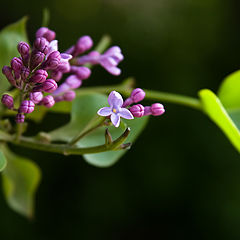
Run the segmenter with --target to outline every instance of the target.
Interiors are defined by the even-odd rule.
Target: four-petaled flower
[[[98,110],[98,115],[103,116],[110,116],[111,121],[115,127],[118,127],[120,123],[120,117],[127,119],[132,119],[134,118],[132,114],[128,109],[124,108],[122,108],[123,103],[123,99],[121,95],[117,92],[116,91],[112,91],[109,95],[108,100],[110,107],[104,107]]]

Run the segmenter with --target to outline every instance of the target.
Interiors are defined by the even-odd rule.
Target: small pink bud
[[[143,116],[144,114],[144,107],[140,104],[136,104],[138,105],[134,105],[128,109],[130,110],[130,111],[134,117],[138,117],[139,118]]]
[[[28,56],[29,54],[30,47],[29,46],[26,42],[21,41],[18,45],[18,47],[17,45],[18,51],[21,55],[22,56]]]
[[[162,115],[165,111],[164,106],[162,104],[158,103],[155,103],[151,105],[151,109],[152,113],[153,116],[157,116]]]
[[[13,97],[7,94],[4,94],[1,99],[2,104],[4,104],[8,109],[12,109],[14,105],[14,102]]]
[[[137,88],[133,90],[131,94],[131,98],[133,101],[135,103],[139,102],[143,100],[145,96],[145,93],[141,88]]]
[[[23,63],[21,59],[16,57],[14,57],[11,61],[11,66],[14,71],[20,73],[21,69],[23,65]]]
[[[11,85],[16,86],[16,82],[14,77],[12,73],[12,69],[10,67],[6,66],[5,65],[2,69],[2,72],[6,77]]]
[[[42,67],[48,70],[49,69],[53,70],[57,68],[61,60],[61,56],[59,51],[52,51],[54,52],[50,53],[47,59],[43,64]]]
[[[35,105],[33,101],[29,100],[24,100],[21,104],[19,108],[19,113],[30,113],[34,111],[34,109]]]
[[[30,64],[31,68],[32,69],[36,68],[40,63],[42,63],[45,57],[44,53],[37,51],[39,52],[33,51],[35,52],[32,52],[31,60]]]
[[[82,66],[81,67],[71,66],[71,71],[78,76],[79,79],[84,80],[90,77],[91,73],[91,70],[89,68]]]
[[[35,49],[36,49],[41,52],[45,54],[45,56],[48,52],[48,47],[49,43],[45,38],[41,37],[42,38],[37,38],[34,43],[34,45]]]
[[[55,91],[56,90],[58,86],[56,82],[52,79],[47,79],[42,85],[43,92],[44,91],[48,93],[51,93]]]
[[[23,123],[25,119],[25,118],[24,114],[17,114],[15,119],[16,123]]]
[[[43,96],[42,92],[31,92],[29,96],[30,100],[35,104],[38,104],[41,100],[42,102]]]
[[[36,33],[36,36],[37,38],[42,37],[46,38],[49,42],[50,42],[55,39],[56,35],[55,32],[45,27],[42,27],[38,29]]]
[[[74,55],[76,56],[88,50],[93,46],[93,42],[90,36],[83,36],[79,38],[75,46],[75,48]]]
[[[76,97],[76,93],[73,91],[68,91],[63,94],[63,99],[66,101],[71,101]]]
[[[49,95],[47,96],[46,96],[43,98],[41,103],[45,106],[45,107],[50,108],[55,104],[55,100],[54,100],[53,96]]]
[[[48,75],[47,71],[43,70],[44,69],[40,69],[36,71],[30,79],[31,82],[37,83],[41,83],[45,82],[48,76]]]

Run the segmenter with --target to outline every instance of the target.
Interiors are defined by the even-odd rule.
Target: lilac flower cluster
[[[16,122],[20,123],[24,122],[25,115],[34,111],[36,105],[42,105],[50,109],[56,102],[65,101],[71,101],[75,98],[76,94],[73,90],[82,86],[82,81],[90,77],[91,73],[91,70],[83,65],[86,63],[99,64],[105,68],[109,72],[114,75],[119,75],[121,71],[117,66],[119,62],[123,60],[123,56],[119,47],[115,46],[110,48],[103,54],[93,51],[84,56],[79,56],[93,47],[93,40],[88,36],[84,36],[79,38],[75,45],[71,47],[63,53],[58,52],[58,41],[54,39],[56,36],[55,32],[45,27],[41,27],[36,33],[36,37],[32,49],[30,47],[26,42],[20,42],[17,47],[20,57],[14,57],[11,61],[10,66],[4,66],[2,71],[11,85],[20,90],[20,103],[17,109],[14,105],[14,101],[13,97],[7,94],[3,94],[1,101],[7,108],[12,110],[17,111]],[[61,85],[58,86],[58,82],[62,80],[64,74],[68,74],[68,76]]]
[[[131,93],[130,97],[128,98],[123,102],[123,98],[122,97],[118,92],[114,91],[111,92],[108,98],[108,102],[110,106],[111,107],[104,107],[98,110],[98,115],[106,117],[110,117],[112,124],[117,128],[120,124],[120,119],[121,117],[127,119],[132,119],[135,117],[139,118],[145,116],[150,115],[157,116],[162,115],[165,111],[164,107],[163,105],[159,103],[155,103],[150,106],[144,106],[140,104],[137,104],[130,107],[129,106],[134,103],[137,103],[141,101],[145,98],[145,93],[142,89],[138,88],[135,88]]]

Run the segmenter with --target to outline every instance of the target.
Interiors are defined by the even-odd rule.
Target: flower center
[[[114,107],[112,110],[115,114],[117,111]]]

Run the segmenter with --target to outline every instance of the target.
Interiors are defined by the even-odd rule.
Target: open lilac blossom
[[[103,116],[110,116],[111,121],[115,127],[118,127],[120,123],[120,117],[127,119],[132,119],[134,118],[132,114],[128,109],[124,108],[122,108],[123,103],[123,99],[121,95],[117,92],[116,91],[112,91],[109,95],[108,100],[110,107],[104,107],[98,110],[98,115]]]
[[[121,52],[121,50],[118,46],[114,46],[110,48],[103,54],[99,54],[98,52],[94,51],[90,52],[88,55],[84,56],[81,57],[77,59],[77,64],[81,65],[87,63],[95,64],[99,64],[104,68],[110,73],[113,75],[120,75],[121,71],[117,66],[124,58]]]

